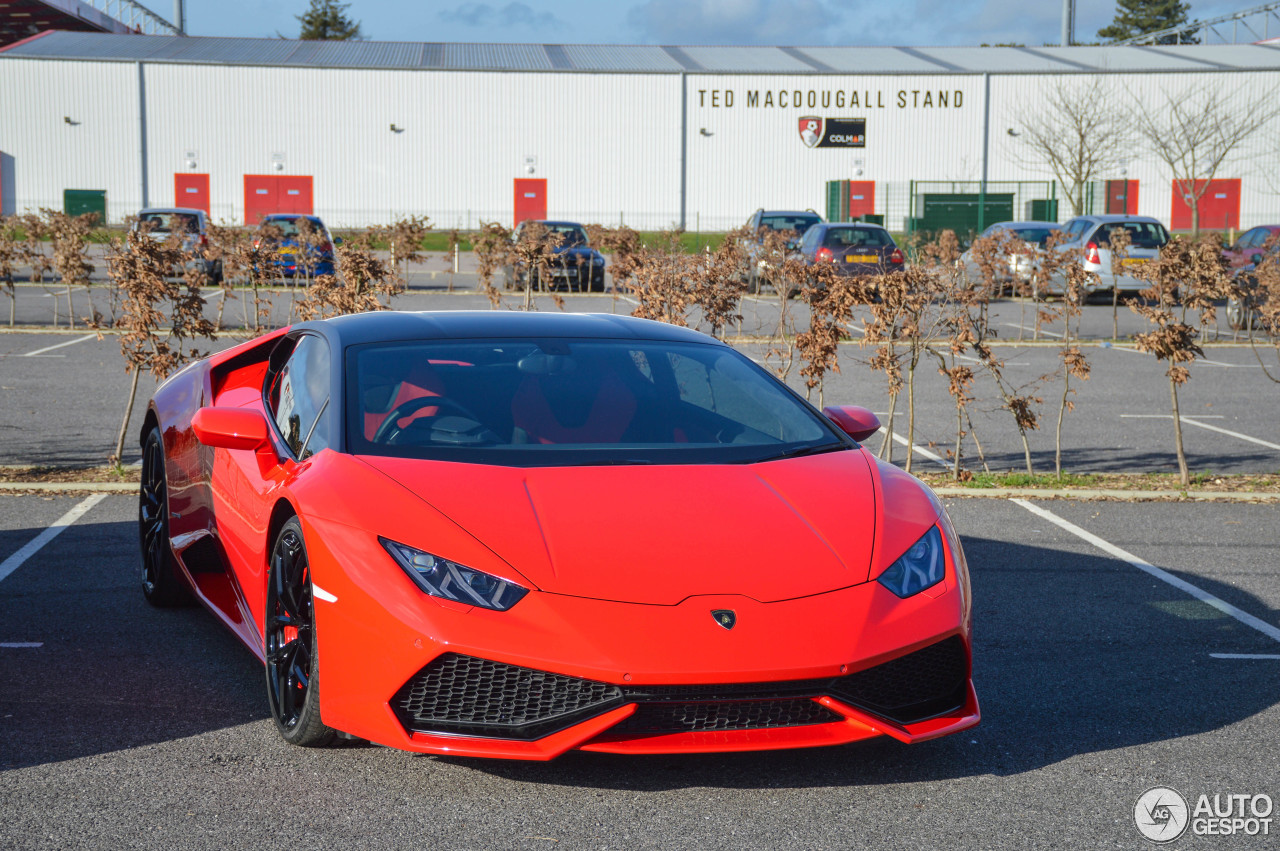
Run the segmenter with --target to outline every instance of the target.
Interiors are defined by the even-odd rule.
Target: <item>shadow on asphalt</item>
[[[1220,730],[1280,702],[1280,665],[1213,660],[1208,653],[1275,653],[1275,645],[1250,628],[1115,560],[982,538],[964,541],[973,573],[975,609],[975,676],[984,722],[974,730],[910,747],[884,738],[836,748],[742,754],[639,757],[571,753],[550,764],[424,757],[426,761],[521,782],[626,790],[851,786],[914,782],[980,775],[1013,776],[1076,756]],[[40,650],[0,650],[0,771],[152,745],[251,722],[268,723],[262,667],[209,613],[197,608],[157,610],[144,603],[138,586],[135,526],[123,522],[75,525],[0,585],[0,641],[44,641]],[[1200,576],[1186,579],[1274,624],[1280,615],[1252,596]],[[351,759],[349,748],[323,755],[324,761]]]

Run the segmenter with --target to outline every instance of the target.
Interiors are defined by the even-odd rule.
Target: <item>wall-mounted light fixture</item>
[[[715,134],[714,133],[705,128],[700,128],[700,134],[705,137],[709,137]]]
[[[64,122],[68,125],[77,126],[81,123],[73,120],[70,116],[64,116]]]
[[[394,123],[390,123],[390,131],[394,133],[402,133],[405,128],[399,127]]]
[[[1008,128],[1006,133],[1010,136],[1015,137],[1020,135],[1016,130],[1012,128]]]

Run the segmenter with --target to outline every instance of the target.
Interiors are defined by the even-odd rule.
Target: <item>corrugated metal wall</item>
[[[146,104],[147,200],[153,205],[172,204],[174,172],[209,173],[213,218],[242,222],[244,174],[312,175],[316,211],[336,227],[385,222],[405,214],[429,214],[438,227],[473,227],[483,220],[512,221],[514,178],[546,178],[549,216],[654,229],[684,221],[690,230],[722,230],[741,225],[756,207],[824,209],[826,181],[856,179],[877,182],[877,207],[892,230],[904,227],[910,180],[977,181],[983,173],[984,76],[971,74],[918,75],[594,73],[375,70],[154,63],[141,65]],[[0,151],[13,158],[13,182],[4,187],[6,211],[60,206],[64,189],[105,189],[113,222],[137,210],[143,203],[138,64],[6,58],[0,61]],[[1019,139],[1007,133],[1056,81],[1080,76],[992,74],[988,177],[993,181],[1052,179],[1052,174],[1018,155]],[[1217,86],[1239,94],[1241,109],[1274,91],[1280,72],[1203,73],[1105,75],[1115,97],[1161,104],[1164,92]],[[1280,155],[1274,130],[1265,131],[1218,176],[1243,178],[1241,225],[1280,219]],[[1126,176],[1140,182],[1139,212],[1169,221],[1171,177],[1157,158],[1134,147]],[[799,136],[801,117],[866,119],[864,148],[811,148]],[[1062,219],[1072,213],[1060,187]]]
[[[135,211],[142,205],[139,106],[136,64],[58,61],[8,60],[0,63],[0,151],[13,159],[13,186],[4,185],[6,211],[23,212],[44,207],[62,209],[64,189],[106,190],[109,218],[115,221]]]
[[[623,212],[649,228],[669,224],[679,205],[679,131],[679,82],[671,76],[396,71],[147,65],[148,112],[152,117],[151,176],[171,188],[173,171],[210,172],[213,217],[237,220],[243,216],[242,174],[313,174],[316,212],[336,226],[383,222],[404,214],[428,214],[440,227],[475,226],[481,219],[512,223],[513,178],[530,176],[548,179],[549,216],[615,222]],[[190,152],[196,152],[194,169],[186,165]]]
[[[715,231],[740,226],[756,208],[824,210],[826,180],[906,181],[927,176],[937,179],[976,179],[981,177],[983,99],[983,78],[971,76],[755,76],[689,75],[689,91],[689,226]],[[800,118],[811,116],[823,118],[861,118],[866,120],[865,148],[808,148],[800,136]]]

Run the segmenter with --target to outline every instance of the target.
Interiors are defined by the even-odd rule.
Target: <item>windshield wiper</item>
[[[844,444],[838,443],[823,444],[815,446],[806,446],[800,447],[763,459],[765,461],[772,461],[825,453],[850,448]]]

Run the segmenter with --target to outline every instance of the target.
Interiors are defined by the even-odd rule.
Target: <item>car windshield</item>
[[[264,221],[265,224],[279,228],[283,237],[294,237],[298,235],[301,221],[307,221],[315,233],[323,230],[323,224],[317,219],[302,217],[290,217],[288,218],[269,218]]]
[[[872,248],[889,247],[894,245],[893,241],[888,232],[880,229],[850,228],[829,228],[823,240],[824,247],[833,248],[844,248],[863,247]]]
[[[801,234],[814,224],[820,221],[820,217],[810,214],[789,214],[787,215],[766,215],[761,217],[760,226],[774,231],[792,230]]]
[[[1048,241],[1054,229],[1042,228],[1010,228],[1008,231],[1024,242],[1042,247],[1046,247]]]
[[[139,217],[139,225],[153,233],[170,233],[174,232],[199,233],[199,218],[195,215],[186,213],[168,212],[145,213]]]
[[[351,347],[345,353],[345,420],[348,451],[356,454],[420,458],[506,466],[748,463],[851,447],[852,443],[810,407],[745,357],[723,345],[632,340],[564,339],[464,340],[373,344]]]
[[[547,225],[548,230],[552,233],[562,236],[563,240],[561,244],[562,247],[567,247],[583,245],[587,244],[587,237],[583,228],[576,225]]]
[[[1155,222],[1126,222],[1124,223],[1108,223],[1099,228],[1094,238],[1100,246],[1105,247],[1109,244],[1109,234],[1121,228],[1128,231],[1131,241],[1131,246],[1139,248],[1152,249],[1161,247],[1169,241],[1169,236],[1163,225]]]

